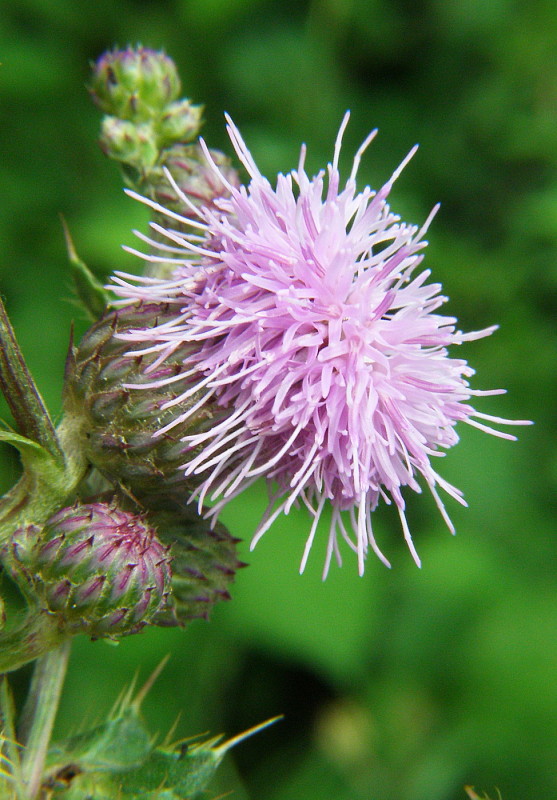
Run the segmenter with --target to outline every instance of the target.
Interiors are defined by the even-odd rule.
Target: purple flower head
[[[159,363],[182,342],[196,343],[196,356],[184,367],[199,379],[176,403],[203,387],[205,395],[231,411],[227,418],[208,432],[186,437],[185,474],[200,476],[196,493],[200,509],[206,497],[215,503],[209,513],[216,517],[224,505],[262,475],[268,480],[270,503],[252,541],[253,547],[278,516],[300,501],[308,507],[313,519],[301,565],[303,571],[325,503],[330,502],[332,510],[324,575],[334,554],[340,564],[339,540],[343,538],[357,554],[360,575],[369,547],[388,565],[374,538],[371,513],[382,499],[397,506],[404,535],[416,563],[420,563],[406,522],[403,486],[420,493],[420,481],[428,486],[450,530],[455,532],[438,492],[438,486],[465,506],[461,492],[438,475],[431,462],[459,440],[454,427],[459,420],[503,438],[516,439],[477,420],[506,424],[522,424],[476,412],[468,402],[472,396],[498,394],[505,390],[471,390],[467,379],[474,373],[464,360],[449,357],[447,347],[489,335],[496,327],[465,334],[455,329],[456,320],[437,313],[446,300],[438,283],[428,283],[429,270],[420,268],[425,234],[437,206],[421,228],[402,222],[386,203],[392,185],[414,152],[414,148],[379,192],[356,189],[356,175],[361,157],[376,132],[369,135],[356,154],[348,180],[341,186],[338,165],[346,115],[337,138],[332,163],[311,179],[304,170],[305,146],[296,171],[278,176],[275,188],[259,171],[236,127],[227,117],[230,139],[251,180],[239,188],[229,183],[213,161],[213,169],[230,194],[209,207],[198,209],[183,195],[184,215],[169,212],[167,216],[191,227],[191,236],[152,225],[169,243],[164,245],[139,235],[158,250],[144,259],[175,264],[171,281],[116,275],[117,293],[127,302],[141,298],[175,305],[176,318],[154,329],[133,331],[128,338],[145,343],[145,351],[159,353]],[[155,203],[142,199],[158,211],[165,210]],[[170,424],[181,422],[191,409]]]

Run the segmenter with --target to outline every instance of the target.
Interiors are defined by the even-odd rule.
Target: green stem
[[[41,476],[30,470],[26,470],[16,485],[11,488],[0,500],[0,544],[6,543],[17,528],[32,523],[41,525],[62,505],[66,493],[61,493],[57,486],[53,487],[47,481],[41,480]]]
[[[27,787],[28,800],[35,800],[40,792],[45,761],[52,731],[59,703],[68,663],[72,640],[68,640],[41,658],[37,663],[30,691],[31,723],[22,762],[22,778]]]
[[[25,789],[22,782],[20,758],[20,749],[16,739],[16,734],[14,724],[14,711],[13,702],[6,675],[0,675],[0,722],[4,739],[1,751],[3,756],[6,760],[2,765],[4,770],[5,782],[9,781],[18,800],[25,800]],[[12,791],[10,797],[14,796]]]

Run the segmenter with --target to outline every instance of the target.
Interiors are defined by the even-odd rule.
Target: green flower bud
[[[172,508],[171,498],[160,499],[159,505],[163,510],[151,512],[150,516],[157,528],[162,542],[169,547],[172,560],[172,590],[168,604],[157,613],[153,622],[160,626],[184,625],[196,618],[208,619],[211,610],[217,602],[230,599],[229,588],[238,569],[247,565],[237,559],[236,550],[239,539],[232,537],[224,526],[218,522],[212,529],[208,521],[192,513],[189,509]]]
[[[178,98],[181,90],[181,85],[175,64],[164,52],[140,47],[117,50],[103,54],[94,66],[90,90],[97,103],[104,112],[122,119],[135,121],[148,120],[160,114],[167,106]]]
[[[149,371],[157,359],[157,353],[132,355],[145,348],[142,343],[131,342],[117,337],[133,329],[150,328],[175,318],[175,309],[166,304],[138,304],[109,312],[90,328],[77,348],[73,348],[68,359],[64,397],[64,408],[80,438],[75,445],[84,449],[86,458],[113,484],[126,486],[134,496],[143,498],[176,489],[187,497],[196,486],[179,468],[197,452],[180,440],[185,435],[206,430],[229,413],[212,403],[202,403],[188,419],[172,427],[167,432],[154,436],[159,431],[202,400],[203,390],[197,391],[177,406],[166,406],[195,383],[191,375],[164,385],[146,389],[125,388],[126,384],[140,385],[179,375],[187,369],[184,364],[191,356],[193,345],[179,346],[165,358],[164,363]]]
[[[159,541],[154,530],[145,522],[145,518],[103,503],[91,503],[64,508],[50,518],[42,529],[32,524],[17,531],[12,540],[13,559],[37,593],[46,611],[58,617],[61,628],[72,633],[86,633],[95,638],[103,637],[116,638],[139,631],[167,604],[171,578],[169,550]]]
[[[157,139],[151,122],[138,124],[107,115],[102,121],[100,143],[103,152],[109,157],[126,163],[141,171],[154,165],[159,155]]]
[[[179,142],[189,142],[197,137],[201,128],[203,107],[199,105],[192,105],[187,98],[168,105],[157,126],[158,144],[161,149]]]

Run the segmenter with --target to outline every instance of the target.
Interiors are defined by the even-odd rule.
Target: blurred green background
[[[557,265],[557,4],[552,0],[141,0],[80,2],[69,0],[6,0],[0,12],[0,287],[30,366],[53,413],[59,411],[64,357],[73,318],[78,336],[87,326],[72,304],[59,213],[66,217],[81,256],[104,278],[115,268],[135,268],[119,245],[132,242],[131,228],[145,222],[144,211],[123,194],[118,172],[95,145],[100,118],[85,89],[90,61],[117,43],[164,47],[179,65],[186,95],[206,105],[205,135],[210,145],[229,151],[221,114],[231,112],[264,174],[294,168],[301,140],[308,143],[310,172],[327,163],[344,110],[353,110],[344,148],[344,166],[370,128],[381,129],[361,168],[361,182],[383,182],[417,140],[422,147],[395,187],[391,205],[408,219],[420,223],[437,200],[443,204],[430,232],[426,261],[452,300],[447,307],[466,331],[498,322],[502,327],[492,338],[468,345],[462,353],[477,369],[476,387],[508,387],[507,397],[480,400],[482,411],[536,420],[515,445],[462,429],[462,442],[444,461],[443,475],[464,489],[471,508],[449,507],[459,533],[451,538],[428,497],[409,497],[409,519],[424,568],[415,568],[392,512],[378,510],[375,523],[381,545],[394,563],[391,572],[371,557],[362,580],[351,555],[321,583],[326,521],[305,575],[297,574],[309,521],[302,511],[280,520],[250,555],[247,544],[265,503],[262,487],[237,501],[223,517],[233,533],[246,539],[241,556],[251,564],[238,575],[231,602],[216,608],[211,623],[194,623],[186,632],[152,629],[115,647],[77,640],[58,723],[59,733],[100,717],[137,668],[144,679],[167,652],[173,656],[144,707],[153,729],[164,734],[181,711],[178,735],[225,731],[230,735],[281,712],[285,720],[241,746],[228,758],[210,797],[230,789],[235,800],[462,800],[464,783],[510,800],[557,797],[557,549],[552,498],[557,475],[554,435],[555,296]],[[19,471],[16,453],[1,448],[1,489],[10,486]]]

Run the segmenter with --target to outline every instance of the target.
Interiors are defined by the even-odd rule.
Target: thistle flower
[[[79,504],[63,509],[52,516],[41,530],[32,524],[17,531],[12,538],[13,561],[22,570],[41,598],[46,610],[59,618],[61,627],[72,633],[86,633],[96,638],[103,637],[115,638],[138,631],[167,605],[171,577],[168,552],[142,517],[103,503]]]
[[[473,396],[501,394],[501,389],[483,391],[470,388],[468,378],[474,373],[464,360],[449,357],[447,347],[491,335],[496,326],[472,333],[458,332],[455,319],[436,313],[446,300],[438,283],[427,283],[431,271],[420,268],[428,228],[437,206],[421,228],[402,222],[386,202],[392,186],[415,151],[415,147],[380,190],[356,189],[356,175],[363,154],[376,132],[370,134],[356,153],[348,180],[341,186],[338,163],[348,113],[337,136],[332,163],[311,179],[304,170],[305,146],[296,170],[278,177],[275,188],[258,170],[238,130],[227,117],[229,138],[251,181],[239,188],[229,183],[203,143],[204,154],[229,195],[199,209],[182,193],[183,213],[167,210],[167,217],[180,225],[178,231],[152,223],[158,238],[164,233],[168,245],[142,237],[159,251],[143,258],[175,267],[171,279],[133,278],[116,272],[115,290],[125,304],[137,299],[168,303],[175,317],[157,327],[127,332],[126,339],[161,365],[185,344],[195,347],[181,373],[195,383],[172,402],[175,418],[154,434],[161,437],[188,420],[193,393],[230,411],[224,421],[203,432],[190,432],[180,438],[189,451],[183,462],[185,474],[203,480],[193,494],[201,506],[207,496],[215,503],[209,513],[215,519],[225,504],[263,475],[270,486],[270,503],[252,541],[253,547],[276,518],[301,500],[309,509],[313,518],[301,565],[303,571],[326,502],[332,507],[324,575],[334,553],[340,565],[339,539],[344,539],[357,554],[360,575],[369,547],[388,565],[375,539],[371,514],[381,499],[396,506],[409,550],[419,565],[405,515],[404,487],[421,492],[420,479],[429,489],[451,532],[455,532],[437,487],[465,506],[462,493],[439,475],[431,462],[459,441],[454,426],[461,421],[504,439],[516,438],[485,423],[524,424],[480,413],[468,403]],[[129,387],[146,392],[177,379],[156,379]],[[156,202],[134,195],[159,213],[166,210]],[[175,193],[180,190],[169,174]]]

